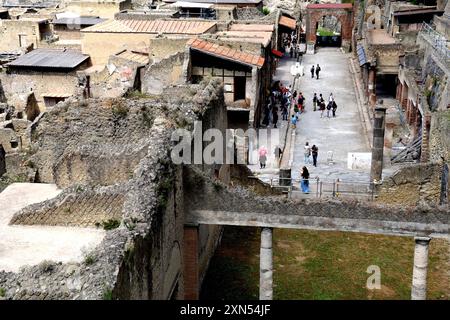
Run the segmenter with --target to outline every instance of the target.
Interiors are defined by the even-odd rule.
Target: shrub
[[[88,255],[87,253],[84,259],[84,263],[87,265],[91,265],[97,260],[96,256],[92,253],[88,253]]]
[[[111,230],[119,227],[121,222],[115,219],[110,219],[103,222],[102,223],[104,230]]]
[[[268,15],[270,13],[270,9],[267,7],[263,7],[262,12],[264,15]]]
[[[6,290],[4,288],[0,288],[0,297],[5,297],[6,293]]]

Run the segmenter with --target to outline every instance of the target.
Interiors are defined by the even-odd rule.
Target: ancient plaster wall
[[[102,18],[113,19],[115,14],[122,10],[129,9],[131,8],[131,0],[127,0],[123,2],[109,2],[93,1],[89,2],[83,1],[72,1],[66,4],[66,10],[78,13],[83,16],[99,16]]]
[[[15,105],[18,96],[22,95],[27,96],[32,91],[33,91],[40,110],[44,112],[45,108],[43,94],[49,94],[72,95],[77,92],[78,82],[78,78],[75,72],[66,73],[48,72],[38,72],[26,70],[22,71],[12,71],[10,74],[0,73],[0,78],[3,84],[6,96],[9,102],[13,105]]]
[[[143,72],[142,87],[142,92],[150,94],[162,94],[165,87],[172,85],[178,85],[184,82],[183,74],[184,52],[179,52],[160,61],[151,65]]]
[[[35,48],[37,48],[40,41],[40,36],[39,27],[38,23],[30,21],[16,20],[0,20],[0,37],[3,41],[0,41],[0,51],[6,51],[4,52],[20,50],[21,48],[19,40],[19,35],[24,35],[23,39],[26,44],[22,43],[22,48],[27,47],[31,45]]]
[[[149,47],[150,57],[156,62],[160,61],[174,55],[179,52],[184,52],[186,44],[190,37],[184,37],[180,36],[175,38],[170,38],[166,36],[166,37],[151,38],[149,42]]]
[[[82,52],[85,54],[89,54],[93,65],[106,65],[111,55],[115,54],[124,49],[144,48],[148,48],[150,44],[150,34],[124,33],[112,33],[90,32],[82,31],[81,41],[82,43]]]

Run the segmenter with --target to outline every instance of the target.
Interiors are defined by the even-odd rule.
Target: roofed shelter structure
[[[190,81],[197,83],[207,77],[220,78],[224,86],[224,92],[225,102],[227,106],[229,122],[229,128],[235,129],[251,127],[259,123],[260,112],[263,101],[264,103],[263,94],[264,90],[263,71],[266,70],[265,66],[267,62],[261,55],[252,52],[231,48],[226,45],[221,45],[210,40],[196,39],[192,39],[187,44],[189,51],[189,61],[184,65],[191,65],[190,69],[185,73]]]
[[[78,77],[77,72],[86,69],[90,64],[89,56],[76,51],[68,50],[42,49],[36,49],[7,64],[8,73],[2,76],[2,82],[6,93],[10,95],[25,94],[34,92],[39,108],[42,112],[46,108],[66,99],[71,96],[77,94],[78,84]]]
[[[324,3],[320,4],[307,4],[306,31],[306,40],[309,46],[315,45],[317,38],[317,33],[319,22],[322,19],[327,16],[333,16],[337,18],[341,25],[341,46],[347,50],[350,50],[353,24],[353,5],[350,3]]]

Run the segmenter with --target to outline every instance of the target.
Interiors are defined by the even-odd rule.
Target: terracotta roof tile
[[[175,34],[201,34],[206,32],[216,26],[216,22],[206,21],[168,20],[109,20],[84,29],[83,32],[97,32],[120,33],[152,33]]]
[[[235,49],[231,49],[214,43],[199,39],[195,39],[194,41],[189,41],[187,44],[193,49],[198,50],[207,54],[211,54],[215,56],[224,58],[230,60],[249,65],[254,65],[261,68],[264,64],[264,58],[250,53],[239,51]]]

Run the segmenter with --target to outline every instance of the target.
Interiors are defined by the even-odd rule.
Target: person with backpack
[[[319,73],[321,70],[321,69],[318,63],[315,70],[315,72],[318,80],[319,78]]]
[[[317,163],[318,151],[318,147],[315,145],[314,144],[311,148],[311,151],[313,160],[313,164],[316,168],[317,167]]]
[[[326,110],[327,108],[327,117],[330,118],[330,111],[332,108],[332,102],[329,102],[327,105]]]
[[[315,94],[314,92],[313,101],[313,111],[317,111],[316,110],[318,99],[316,92]]]
[[[304,162],[305,164],[309,164],[310,163],[311,147],[309,146],[309,142],[306,142],[305,146],[304,147]]]
[[[323,114],[326,107],[325,108],[325,103],[322,99],[320,102],[320,109],[318,110],[321,110],[321,116],[319,117],[323,118]]]
[[[333,117],[336,117],[336,113],[337,105],[335,101],[333,99],[332,106],[332,113]]]
[[[310,70],[311,74],[311,78],[314,78],[315,68],[313,64]]]

